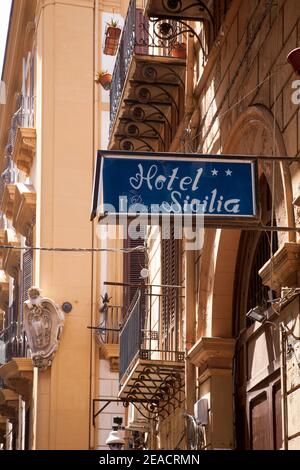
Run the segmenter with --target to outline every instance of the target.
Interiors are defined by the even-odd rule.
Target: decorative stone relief
[[[27,244],[29,247],[32,243],[32,238],[33,228],[35,223],[36,207],[36,194],[33,186],[28,184],[20,183],[16,183],[15,198],[14,205],[13,218],[12,223],[17,233],[19,233],[25,237],[26,237]]]
[[[24,321],[24,325],[29,345],[32,355],[33,365],[42,370],[46,370],[52,363],[55,353],[58,348],[64,322],[64,314],[57,304],[49,298],[43,297],[39,288],[35,287],[31,287],[28,291],[29,300],[24,302],[24,310],[25,316]]]
[[[29,176],[33,162],[35,154],[36,148],[36,130],[33,128],[23,128],[19,127],[17,131],[16,139],[14,147],[13,155],[13,159],[19,169],[23,171]]]

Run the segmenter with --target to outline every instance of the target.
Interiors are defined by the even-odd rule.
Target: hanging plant
[[[95,78],[96,83],[100,84],[105,90],[109,90],[111,86],[112,76],[106,69],[105,71],[101,71],[97,73],[96,80]]]
[[[121,34],[121,28],[118,27],[118,21],[111,19],[110,22],[106,23],[105,37],[104,44],[104,54],[109,55],[115,55],[117,51],[119,43],[119,39]]]

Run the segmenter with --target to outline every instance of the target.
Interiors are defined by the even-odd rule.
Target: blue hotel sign
[[[184,214],[201,215],[207,218],[219,219],[255,218],[257,214],[256,199],[256,162],[250,157],[229,157],[194,155],[134,153],[120,153],[113,151],[98,152],[98,158],[94,183],[94,195],[92,213],[92,219],[97,213],[100,217],[111,213],[118,214],[126,214],[131,217],[143,213],[153,215],[180,215]]]

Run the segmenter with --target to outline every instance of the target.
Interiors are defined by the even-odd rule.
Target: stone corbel
[[[109,360],[110,366],[110,371],[113,372],[118,372],[119,370],[119,344],[115,344],[105,343],[101,342],[101,340],[98,340],[99,348],[99,355],[100,359],[104,359]]]
[[[0,309],[0,331],[2,330],[4,326],[5,312],[5,311]]]
[[[119,372],[119,358],[117,357],[111,357],[110,360],[110,371],[113,372]]]
[[[21,250],[17,249],[13,249],[13,247],[20,247],[20,240],[17,236],[14,229],[6,229],[4,237],[4,245],[11,246],[11,249],[3,249],[2,258],[2,264],[4,271],[12,277],[16,277],[18,274],[20,266]]]
[[[0,415],[0,442],[1,444],[5,444],[6,428],[6,424],[7,420],[6,417]]]
[[[4,270],[0,270],[0,308],[4,310],[6,310],[8,306],[9,300],[9,281],[7,276]]]
[[[22,399],[27,402],[31,400],[32,394],[33,370],[32,360],[29,358],[13,358],[12,360],[5,364],[0,367],[0,377],[2,377],[6,386],[11,390],[22,396]]]
[[[3,388],[5,389],[0,389],[0,414],[5,417],[9,419],[15,419],[17,416],[19,404],[19,396],[13,391],[9,389]]]
[[[8,219],[12,219],[13,215],[13,213],[14,199],[16,186],[12,183],[10,183],[5,185],[5,187],[1,203],[0,210],[5,214]]]
[[[280,292],[282,287],[292,287],[299,286],[300,276],[300,244],[296,243],[285,243],[260,270],[259,273],[263,284],[270,287],[273,291]]]
[[[189,351],[186,358],[200,370],[200,380],[202,375],[203,380],[210,375],[225,375],[229,373],[231,374],[232,368],[232,360],[234,355],[235,345],[235,339],[231,338],[207,337],[202,337]]]
[[[13,152],[13,159],[16,164],[17,168],[23,171],[29,176],[33,162],[36,150],[36,130],[33,128],[23,128],[19,127],[17,130],[15,144]]]
[[[27,184],[21,183],[17,183],[16,186],[13,215],[13,219],[12,223],[17,233],[19,233],[28,239],[31,236],[32,228],[35,222],[36,210],[36,194],[33,186]]]
[[[35,287],[31,287],[28,292],[29,300],[24,302],[24,324],[32,359],[34,366],[42,370],[46,370],[52,363],[56,350],[58,349],[64,322],[64,313],[56,303],[51,299],[42,296],[39,288]]]
[[[3,432],[5,433],[6,429],[6,417],[2,415],[1,414],[0,412],[0,433]],[[1,439],[0,441],[1,443]]]

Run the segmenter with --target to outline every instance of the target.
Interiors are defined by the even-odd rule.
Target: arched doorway
[[[270,232],[245,232],[237,230],[206,231],[200,280],[198,332],[203,336],[236,337],[237,343],[234,364],[238,380],[235,384],[235,425],[239,438],[237,444],[238,448],[278,448],[281,444],[280,392],[278,331],[269,324],[263,325],[245,322],[249,304],[262,302],[268,293],[261,284],[257,271],[270,257]],[[261,106],[252,106],[235,123],[222,151],[223,154],[252,155],[286,155],[282,137],[269,111]],[[288,165],[282,162],[271,163],[259,165],[260,192],[263,223],[269,223],[272,204],[274,208],[274,224],[285,226],[294,226],[294,219],[290,175]],[[287,241],[293,241],[294,235],[281,232],[278,236],[278,246]],[[241,263],[247,268],[242,275],[239,269]],[[272,252],[276,250],[277,242],[274,237]],[[276,188],[272,195],[272,188]]]
[[[251,449],[255,450],[270,449],[274,450],[282,448],[282,426],[280,392],[280,350],[278,330],[272,323],[259,324],[245,315],[257,306],[263,307],[270,317],[270,321],[276,321],[276,315],[272,314],[271,301],[274,293],[264,286],[258,273],[261,267],[267,262],[278,247],[277,232],[242,231],[240,240],[236,267],[234,308],[236,351],[234,358],[235,390],[235,412],[236,444],[238,449]],[[265,225],[271,224],[271,211],[272,205],[270,189],[263,174],[260,180],[260,195],[263,221]]]

